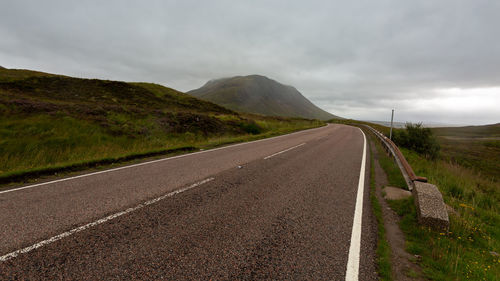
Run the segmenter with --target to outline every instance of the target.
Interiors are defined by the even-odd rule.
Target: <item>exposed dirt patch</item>
[[[384,190],[385,194],[384,198],[387,200],[395,200],[404,199],[409,197],[413,195],[411,193],[410,191],[395,187],[387,186],[385,186]]]
[[[403,233],[399,227],[399,217],[389,206],[382,194],[383,188],[389,184],[385,173],[378,161],[378,154],[375,145],[371,142],[370,144],[374,159],[374,164],[376,187],[376,196],[381,205],[384,224],[386,231],[386,236],[391,248],[391,259],[393,279],[398,281],[413,280],[425,280],[420,277],[412,277],[415,276],[421,276],[421,270],[419,266],[411,261],[414,257],[405,251],[405,238]]]

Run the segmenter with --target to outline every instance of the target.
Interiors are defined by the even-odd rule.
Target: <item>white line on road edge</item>
[[[0,262],[6,261],[15,257],[21,254],[27,253],[31,251],[54,242],[71,235],[80,232],[89,228],[106,222],[121,216],[132,212],[167,198],[191,189],[213,180],[215,179],[212,177],[193,184],[189,186],[179,189],[154,199],[145,202],[138,205],[134,207],[129,208],[123,211],[110,215],[104,218],[98,220],[73,229],[50,238],[42,241],[30,246],[7,254],[0,257]]]
[[[220,147],[208,150],[206,150],[185,154],[155,160],[134,164],[116,168],[109,169],[101,171],[86,174],[70,177],[61,179],[45,182],[7,190],[3,191],[0,191],[0,194],[5,193],[13,192],[44,185],[76,179],[114,171],[135,167],[149,164],[181,158],[199,154],[204,153],[235,147],[243,145],[265,141],[292,135],[302,133],[309,131],[316,130],[328,127],[330,125],[329,122],[326,126],[310,129],[300,131],[288,134],[267,138],[246,142]]]
[[[360,129],[363,135],[364,142],[360,173],[356,201],[354,217],[352,231],[346,274],[345,281],[357,281],[359,272],[360,251],[361,237],[362,216],[363,206],[363,200],[365,177],[366,148],[366,137],[363,131]]]
[[[273,157],[275,156],[291,150],[306,144],[307,143],[301,143],[301,144],[294,146],[279,152],[273,154],[268,156],[264,157],[264,159],[268,159]]]

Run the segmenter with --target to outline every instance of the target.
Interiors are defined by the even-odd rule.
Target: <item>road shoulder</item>
[[[416,263],[412,262],[415,258],[406,251],[405,242],[405,237],[399,226],[400,218],[390,207],[383,195],[383,188],[388,185],[387,176],[378,161],[379,158],[378,151],[371,137],[370,138],[370,144],[374,168],[376,189],[375,196],[381,206],[382,216],[386,233],[386,239],[390,246],[391,253],[390,256],[392,271],[392,279],[404,281],[407,280],[424,280],[419,277],[421,275],[421,269]]]

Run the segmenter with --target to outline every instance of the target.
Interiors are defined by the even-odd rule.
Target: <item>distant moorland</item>
[[[458,127],[436,128],[431,129],[437,137],[441,147],[441,157],[446,160],[454,162],[466,167],[471,168],[485,177],[490,178],[496,181],[500,180],[500,123],[490,125]]]

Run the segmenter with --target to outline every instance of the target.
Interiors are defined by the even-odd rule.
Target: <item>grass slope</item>
[[[427,177],[429,181],[437,185],[443,195],[445,203],[453,208],[454,212],[450,214],[450,231],[438,233],[422,227],[417,224],[415,207],[411,200],[392,202],[392,207],[402,216],[401,227],[407,236],[407,246],[410,253],[422,256],[422,263],[426,276],[433,280],[497,280],[500,275],[500,256],[498,256],[500,245],[500,186],[498,182],[494,182],[468,168],[442,160],[431,161],[420,156],[411,151],[403,150],[403,152],[417,174]]]
[[[472,169],[486,177],[490,178],[494,181],[500,180],[500,123],[491,125],[443,128],[433,128],[432,130],[437,137],[442,149],[441,155],[444,160],[450,161]]]
[[[17,175],[32,171],[52,171],[57,168],[71,166],[84,166],[88,163],[97,163],[106,159],[111,161],[170,151],[180,148],[198,147],[210,147],[226,143],[255,139],[321,125],[321,122],[301,119],[277,118],[239,114],[215,104],[197,99],[191,96],[163,86],[149,83],[131,83],[90,79],[81,79],[26,70],[0,69],[0,178],[7,178],[11,175]]]
[[[376,219],[377,223],[377,247],[376,251],[377,257],[377,269],[379,276],[379,280],[384,281],[388,281],[393,280],[392,278],[391,249],[391,248],[387,240],[387,236],[383,218],[382,207],[376,195],[376,187],[374,159],[372,148],[371,144],[370,147],[370,200],[372,207],[373,213]],[[365,129],[365,134],[370,138],[370,142],[375,141],[375,137],[372,133]],[[376,145],[380,145],[377,142]]]
[[[240,112],[246,112],[265,115],[276,116],[298,117],[325,120],[337,117],[319,108],[313,104],[307,99],[297,90],[293,87],[281,84],[264,76],[256,75],[251,75],[247,76],[240,76],[209,81],[201,88],[188,92],[188,94],[201,98]]]

